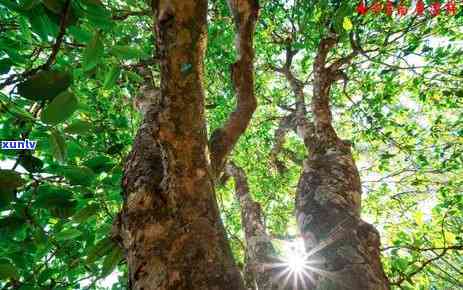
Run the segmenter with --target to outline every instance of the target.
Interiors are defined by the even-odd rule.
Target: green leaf
[[[13,279],[19,279],[19,274],[17,269],[16,268],[9,259],[5,258],[0,258],[0,280],[4,280],[12,278]]]
[[[119,66],[114,66],[106,73],[105,77],[104,84],[103,83],[104,88],[108,89],[115,85],[120,76],[121,70]]]
[[[37,101],[46,100],[51,100],[59,94],[67,89],[71,85],[72,81],[72,76],[68,72],[56,71],[43,71],[36,74],[18,85],[18,92],[21,96],[31,100]]]
[[[83,27],[79,26],[70,26],[67,31],[69,32],[69,33],[77,42],[84,43],[90,42],[93,36],[92,33]]]
[[[104,238],[98,242],[93,246],[92,246],[85,252],[89,253],[87,254],[86,263],[92,263],[98,259],[100,257],[102,257],[109,253],[115,245],[113,241],[109,238]]]
[[[32,114],[31,114],[22,108],[17,102],[13,101],[8,97],[2,93],[0,91],[0,110],[2,106],[7,109],[10,113],[14,114],[17,117],[24,120],[35,120],[35,119]]]
[[[22,186],[26,182],[21,178],[20,174],[12,170],[0,170],[0,208],[8,205],[15,197],[15,192],[18,187]]]
[[[118,45],[111,47],[110,52],[112,54],[120,58],[125,59],[136,59],[141,58],[146,56],[146,54],[141,50],[137,48],[129,46],[116,46]]]
[[[13,11],[19,11],[19,5],[17,3],[10,0],[0,0],[0,5],[1,5]]]
[[[84,70],[88,71],[94,68],[99,64],[104,52],[104,47],[102,42],[100,33],[96,32],[98,33],[95,33],[92,39],[87,46],[84,52],[83,53],[83,61],[82,65]]]
[[[73,201],[75,202],[70,203],[69,206],[63,207],[54,207],[49,209],[50,212],[52,216],[63,219],[69,218],[71,216],[75,213],[75,207],[77,203],[77,202]]]
[[[5,59],[0,59],[0,75],[5,74],[9,72],[12,65],[13,65],[12,61],[8,58],[3,58]]]
[[[112,249],[110,253],[106,256],[103,262],[102,271],[102,277],[104,277],[112,273],[118,264],[122,259],[124,256],[124,252],[117,245],[112,248]]]
[[[20,290],[45,290],[50,288],[48,288],[43,287],[37,286],[39,287],[28,285],[21,285],[23,286],[19,286],[21,287],[17,289]],[[66,290],[60,287],[56,287],[55,289],[60,290]]]
[[[63,92],[57,96],[46,106],[41,115],[42,122],[52,125],[55,125],[63,122],[71,116],[78,107],[78,101],[74,94],[70,92]]]
[[[0,219],[0,235],[3,236],[14,234],[17,231],[21,229],[23,225],[27,222],[24,218],[16,215],[11,215],[1,218]]]
[[[64,241],[76,238],[83,234],[82,233],[82,232],[76,229],[72,228],[71,229],[67,229],[60,232],[55,235],[55,239],[58,241]]]
[[[82,2],[86,3],[88,5],[93,5],[97,6],[104,7],[101,1],[102,0],[82,0]]]
[[[37,5],[32,9],[26,11],[25,13],[28,17],[31,24],[32,31],[39,35],[43,42],[48,42],[48,37],[50,36],[55,37],[58,32],[58,25],[50,19],[47,13],[45,8],[41,5]]]
[[[63,187],[47,184],[43,184],[38,187],[37,192],[37,198],[34,204],[39,207],[45,208],[58,207],[68,205],[70,201],[72,201],[73,197],[73,193],[68,189]]]
[[[64,129],[64,132],[70,134],[80,134],[89,133],[91,130],[93,126],[90,122],[82,120],[76,120]]]
[[[35,202],[36,207],[48,209],[52,215],[61,218],[66,218],[74,214],[77,202],[73,198],[73,193],[69,189],[57,186],[50,185],[48,184],[40,185],[37,191],[37,198]]]
[[[125,147],[124,144],[119,143],[115,143],[117,144],[112,145],[107,149],[106,153],[110,155],[115,155],[120,153],[124,148]]]
[[[42,0],[43,5],[51,11],[56,14],[60,15],[62,12],[64,8],[64,4],[62,1],[56,0]]]
[[[76,6],[80,14],[85,17],[93,24],[101,28],[106,30],[111,28],[112,26],[111,12],[105,8],[101,1],[95,0],[80,0],[79,3],[80,5]]]
[[[11,170],[4,170],[0,169],[0,190],[6,189],[10,190],[14,190],[23,185],[25,181],[23,180],[18,172]]]
[[[61,135],[59,131],[52,129],[49,137],[49,141],[52,147],[53,156],[54,156],[57,161],[62,163],[66,160],[67,156],[67,149],[64,137]]]
[[[40,4],[40,0],[25,0],[24,2],[23,0],[20,6],[20,10],[22,11],[25,11],[30,10],[34,8],[39,4]]]
[[[81,223],[85,221],[92,216],[94,216],[100,209],[99,205],[97,204],[91,204],[86,207],[76,212],[77,213],[73,216],[73,220],[78,223]]]
[[[47,281],[51,278],[54,272],[53,269],[49,268],[45,268],[40,274],[38,278],[38,282],[41,284],[42,284]]]
[[[104,171],[108,171],[114,167],[114,164],[112,160],[108,157],[103,155],[99,155],[84,162],[83,164],[91,169],[96,173],[100,173]]]
[[[70,181],[71,185],[82,185],[87,186],[91,185],[92,182],[95,177],[95,176],[94,172],[90,169],[86,167],[69,166],[63,169],[63,176]]]

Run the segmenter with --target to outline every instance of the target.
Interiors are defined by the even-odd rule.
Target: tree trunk
[[[240,205],[241,211],[241,222],[244,228],[245,238],[246,243],[244,276],[245,284],[247,289],[260,289],[264,290],[293,289],[288,287],[291,285],[283,285],[286,277],[280,277],[286,266],[276,258],[276,252],[267,233],[263,220],[261,207],[259,203],[254,201],[249,191],[249,187],[246,175],[243,169],[237,166],[230,161],[225,167],[225,171],[228,175],[233,177],[235,185],[235,195]]]
[[[338,80],[347,80],[341,68],[349,63],[358,52],[355,46],[352,53],[327,65],[326,60],[329,52],[338,42],[337,35],[331,35],[320,42],[313,68],[314,81],[311,108],[313,123],[307,118],[303,83],[295,77],[291,70],[292,58],[298,52],[288,44],[286,51],[286,61],[284,67],[274,67],[274,70],[285,75],[296,98],[296,110],[281,121],[278,129],[275,133],[275,143],[271,156],[274,160],[281,149],[281,145],[287,132],[292,129],[302,138],[308,152],[308,157],[304,162],[296,193],[296,213],[297,223],[306,247],[307,254],[306,287],[301,289],[320,289],[384,290],[389,289],[389,283],[384,273],[380,259],[380,242],[379,235],[375,228],[360,218],[361,200],[361,186],[359,174],[353,159],[349,142],[341,140],[337,135],[332,125],[332,116],[330,106],[330,88]]]
[[[115,224],[116,231],[127,252],[127,260],[129,272],[129,289],[179,290],[184,289],[212,290],[225,289],[244,290],[243,282],[234,262],[220,218],[214,192],[214,183],[208,159],[203,86],[203,60],[206,44],[207,20],[207,0],[173,0],[169,1],[152,1],[156,22],[156,30],[161,68],[161,92],[158,100],[147,109],[143,123],[138,132],[131,152],[126,162],[123,180],[124,206]]]
[[[310,130],[306,130],[305,142],[310,156],[305,160],[303,171],[298,184],[296,206],[297,221],[309,255],[309,263],[314,262],[310,273],[314,278],[313,289],[333,289],[378,290],[389,289],[388,281],[383,271],[380,259],[380,241],[378,232],[369,224],[360,219],[361,199],[361,185],[359,175],[351,152],[350,143],[339,139],[332,125],[332,117],[329,103],[331,86],[340,74],[338,63],[328,67],[325,62],[328,52],[337,42],[337,37],[333,36],[322,40],[314,64],[314,75],[313,94],[311,108],[313,115],[314,121]]]

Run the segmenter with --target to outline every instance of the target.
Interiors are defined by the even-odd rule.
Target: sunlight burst
[[[300,272],[304,270],[305,262],[305,257],[296,253],[291,253],[285,260],[287,263],[289,268],[294,272]]]
[[[282,269],[277,278],[278,280],[282,279],[284,284],[291,283],[295,289],[304,289],[307,285],[307,281],[313,281],[313,277],[311,275],[312,272],[316,272],[316,269],[311,266],[317,262],[309,258],[305,251],[304,244],[302,239],[297,239],[292,241],[283,243],[281,263],[274,264],[273,267],[281,268]]]
[[[298,273],[304,271],[307,261],[303,243],[301,240],[296,240],[294,241],[285,243],[283,250],[283,260],[286,265],[290,270],[292,272],[296,272]]]

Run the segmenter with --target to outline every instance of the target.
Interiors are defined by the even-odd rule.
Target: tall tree
[[[115,236],[120,238],[127,253],[130,289],[232,289],[244,289],[241,277],[234,263],[233,257],[225,235],[214,194],[215,176],[221,171],[224,162],[237,140],[247,126],[256,106],[253,85],[253,33],[259,5],[254,1],[230,1],[229,6],[236,23],[238,60],[232,67],[232,77],[238,97],[237,109],[223,128],[219,129],[212,135],[211,152],[212,169],[209,163],[207,133],[204,112],[203,64],[207,35],[207,1],[153,1],[152,5],[156,27],[157,45],[161,67],[161,90],[146,110],[143,122],[137,134],[132,151],[126,162],[123,180],[124,207],[115,225]]]
[[[374,227],[360,219],[361,203],[361,185],[358,171],[353,159],[349,141],[340,139],[332,125],[333,119],[330,106],[330,93],[332,85],[337,81],[346,78],[342,68],[359,52],[355,50],[347,56],[328,63],[327,56],[338,42],[338,36],[333,32],[329,32],[327,36],[321,39],[313,65],[313,89],[310,110],[313,120],[308,119],[302,82],[296,78],[291,68],[293,58],[297,51],[288,44],[286,50],[286,61],[283,67],[274,67],[276,71],[282,73],[288,81],[296,99],[296,110],[293,116],[283,119],[279,129],[276,133],[277,143],[273,150],[274,154],[278,151],[284,134],[291,126],[298,133],[303,140],[308,152],[298,184],[296,199],[296,217],[300,231],[306,247],[308,264],[317,263],[309,271],[313,278],[309,283],[316,289],[338,289],[342,287],[349,289],[389,289],[388,281],[384,273],[380,259],[380,237]]]
[[[457,3],[456,14],[448,10],[453,1],[424,2],[421,16],[410,6],[405,16],[403,5],[420,1],[338,1],[324,0],[264,1],[256,22],[256,3],[249,1],[186,1],[155,1],[137,0],[0,0],[0,140],[4,149],[0,149],[0,290],[58,289],[125,289],[153,282],[149,287],[229,287],[302,289],[325,286],[329,288],[367,288],[381,280],[375,231],[363,221],[370,223],[381,232],[381,260],[392,289],[458,289],[463,287],[462,259],[463,187],[462,132],[462,7]],[[7,140],[37,141],[35,150],[22,150]],[[224,169],[236,182],[221,184]],[[368,13],[360,14],[356,8],[359,3],[367,2]],[[144,259],[164,271],[153,272]],[[360,250],[365,264],[355,263]],[[225,286],[216,275],[233,282]],[[363,268],[358,281],[350,278]],[[113,220],[115,225],[112,240],[110,234]],[[372,241],[372,252],[364,249]],[[205,261],[208,255],[219,260]],[[126,186],[122,197],[121,180]]]

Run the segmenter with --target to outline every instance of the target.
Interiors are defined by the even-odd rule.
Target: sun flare
[[[291,272],[300,273],[304,271],[307,265],[307,257],[304,250],[303,245],[303,241],[296,240],[286,243],[283,248],[283,260],[284,262]]]
[[[285,241],[281,244],[279,262],[272,264],[271,267],[279,269],[276,279],[285,285],[290,285],[292,290],[310,289],[318,276],[325,276],[329,278],[332,278],[330,273],[322,269],[323,259],[315,254],[326,245],[320,245],[312,250],[307,252],[304,246],[304,242],[301,238],[289,241]]]

